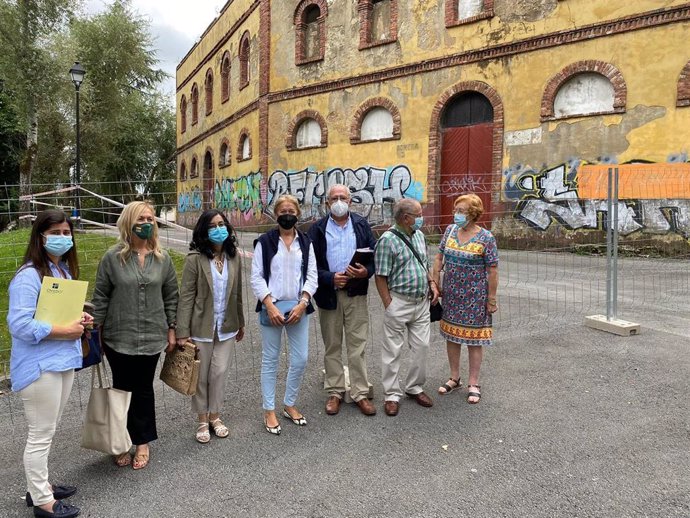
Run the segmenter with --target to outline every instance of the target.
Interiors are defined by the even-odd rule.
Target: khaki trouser
[[[216,333],[213,342],[194,342],[199,351],[200,368],[196,393],[192,398],[192,411],[197,414],[220,413],[223,407],[228,368],[233,348],[231,343],[235,342],[235,337],[224,341],[219,341]]]
[[[325,390],[331,395],[335,395],[342,398],[345,391],[345,381],[342,355],[343,337],[344,333],[351,389],[350,394],[354,401],[358,401],[367,397],[369,392],[366,361],[364,356],[368,338],[369,321],[367,301],[366,295],[349,297],[344,290],[336,290],[337,306],[335,310],[326,310],[319,308],[320,327],[325,347],[324,365],[325,369]]]
[[[426,297],[414,299],[391,292],[392,301],[385,310],[384,321],[384,334],[382,348],[382,383],[384,390],[384,397],[386,401],[399,401],[403,395],[399,375],[403,345],[405,341],[404,333],[407,328],[408,344],[411,351],[410,363],[404,387],[404,392],[410,394],[417,394],[423,392],[423,385],[426,380],[426,373],[427,353],[429,348],[430,332],[429,302]]]
[[[46,504],[53,500],[53,496],[48,479],[48,458],[54,434],[71,391],[74,379],[74,369],[62,372],[43,372],[39,378],[19,392],[23,403],[29,430],[23,458],[28,491],[31,496],[35,506]]]

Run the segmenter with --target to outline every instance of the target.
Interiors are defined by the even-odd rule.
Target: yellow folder
[[[45,276],[43,279],[34,319],[56,325],[65,325],[80,319],[82,314],[88,286],[88,281],[83,281],[50,277]]]

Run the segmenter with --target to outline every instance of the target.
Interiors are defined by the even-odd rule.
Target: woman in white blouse
[[[198,425],[195,439],[201,443],[209,443],[211,435],[208,424],[217,438],[226,438],[230,432],[220,417],[224,399],[227,374],[234,342],[240,342],[244,335],[244,320],[242,290],[242,267],[231,226],[222,212],[213,209],[203,212],[194,228],[189,253],[185,260],[177,312],[177,326],[176,333],[178,345],[182,345],[190,339],[199,349],[200,369],[196,393],[192,398],[192,411],[198,415]]]
[[[276,377],[284,329],[289,343],[289,363],[284,401],[283,416],[300,426],[306,425],[306,419],[295,406],[308,357],[309,316],[314,310],[310,300],[317,288],[317,270],[313,247],[308,236],[294,228],[301,214],[298,200],[292,195],[282,195],[275,201],[274,212],[278,226],[261,235],[256,243],[252,265],[251,284],[258,301],[256,311],[258,312],[263,344],[261,379],[265,429],[271,434],[280,435],[281,427],[275,412],[275,397]]]

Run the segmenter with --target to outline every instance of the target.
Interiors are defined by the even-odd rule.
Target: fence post
[[[586,326],[624,336],[639,334],[640,329],[639,324],[617,319],[618,279],[619,205],[619,167],[608,167],[606,234],[606,315],[594,315],[584,317]]]

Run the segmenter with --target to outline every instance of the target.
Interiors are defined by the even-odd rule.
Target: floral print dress
[[[465,243],[458,242],[458,225],[452,224],[447,229],[438,248],[444,257],[443,302],[443,315],[440,324],[441,335],[448,341],[469,346],[484,346],[492,344],[492,318],[486,307],[488,294],[488,268],[498,264],[498,254],[496,241],[491,232],[483,228]]]

